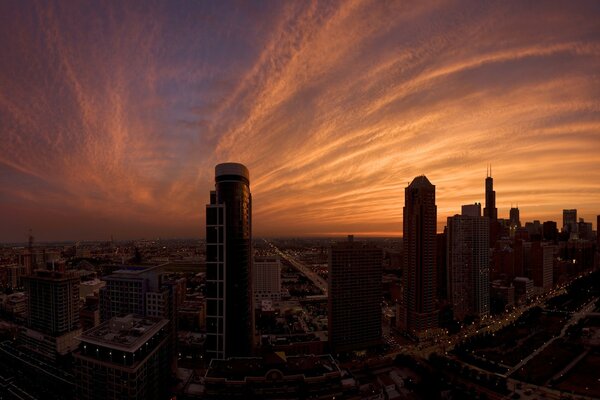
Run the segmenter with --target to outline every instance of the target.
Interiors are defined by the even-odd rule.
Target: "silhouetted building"
[[[364,243],[354,242],[353,237],[349,235],[349,241],[332,244],[329,257],[328,291],[329,295],[328,332],[330,345],[333,352],[337,353],[365,349],[376,346],[380,343],[382,333],[381,320],[382,276],[383,250],[373,245]]]
[[[79,276],[71,272],[62,272],[42,270],[36,270],[33,275],[22,277],[28,299],[28,308],[27,327],[22,333],[20,338],[24,347],[54,361],[74,350],[78,343],[77,337],[81,332],[79,317]]]
[[[455,319],[462,320],[468,315],[480,317],[489,315],[489,278],[490,274],[489,265],[490,260],[489,237],[489,219],[478,215],[456,215],[448,218],[448,259],[448,289],[449,299],[453,307]]]
[[[399,305],[397,323],[400,330],[415,336],[424,331],[438,326],[438,310],[436,298],[436,238],[437,208],[435,202],[435,187],[424,175],[416,177],[405,190],[405,205],[403,211],[403,250],[404,254],[403,297],[403,302]]]
[[[547,241],[557,242],[558,234],[557,223],[554,221],[545,221],[543,224],[543,239]]]
[[[539,220],[535,220],[532,222],[528,222],[524,225],[529,235],[529,239],[532,241],[538,241],[542,240],[542,226]]]
[[[563,209],[563,226],[562,231],[570,234],[577,233],[577,209]]]
[[[578,235],[580,239],[587,240],[592,240],[593,238],[593,230],[592,223],[590,222],[585,222],[583,218],[580,218],[578,224],[577,223],[578,229]]]
[[[82,334],[78,351],[74,352],[77,400],[100,399],[151,399],[160,400],[168,398],[169,364],[172,357],[170,353],[170,337],[169,321],[165,319],[128,315],[124,317],[116,317]]]
[[[253,285],[255,308],[263,300],[279,301],[281,298],[281,263],[278,256],[255,256],[253,267]]]
[[[491,175],[491,166],[485,181],[485,201],[484,216],[489,218],[492,222],[493,221],[497,220],[496,195],[495,191],[493,189],[493,179]]]
[[[517,207],[511,207],[510,211],[509,212],[510,226],[513,227],[513,226],[516,228],[521,227],[520,214],[519,208]]]
[[[461,208],[461,215],[465,216],[469,216],[480,217],[481,215],[481,204],[479,203],[473,203],[475,204],[462,205]]]
[[[215,166],[215,190],[210,192],[210,203],[206,207],[206,231],[207,303],[207,353],[210,358],[222,359],[232,357],[243,357],[252,355],[254,336],[252,276],[252,264],[251,195],[249,185],[249,171],[244,165],[235,163],[226,163]]]

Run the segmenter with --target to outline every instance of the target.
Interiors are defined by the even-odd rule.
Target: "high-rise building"
[[[253,286],[255,306],[260,305],[262,300],[280,301],[281,297],[281,263],[278,256],[255,256],[253,267]]]
[[[55,360],[60,357],[65,355],[74,350],[79,342],[76,338],[81,332],[79,317],[79,276],[72,272],[62,272],[43,270],[36,270],[33,275],[27,276],[22,278],[28,297],[28,310],[27,327],[21,336],[21,341],[26,348],[39,354],[51,360]]]
[[[563,226],[562,231],[570,234],[577,233],[577,209],[563,209]]]
[[[222,359],[232,357],[243,357],[252,355],[254,339],[253,299],[252,286],[252,264],[251,195],[249,185],[249,171],[244,165],[236,163],[226,163],[215,166],[215,190],[210,192],[210,203],[206,207],[207,324],[207,339],[206,343],[207,355],[211,358]]]
[[[82,334],[78,351],[74,352],[77,399],[85,400],[90,399],[168,399],[168,387],[170,376],[167,372],[171,358],[169,320],[149,317],[136,317],[130,314],[122,317],[115,317]]]
[[[416,336],[428,329],[438,327],[438,306],[436,296],[436,238],[437,208],[435,202],[435,186],[423,175],[415,178],[405,190],[405,205],[403,209],[403,249],[404,261],[403,284],[403,300],[398,309],[397,325],[399,329],[411,335]]]
[[[356,242],[351,235],[347,242],[339,242],[331,247],[329,258],[329,273],[328,277],[329,309],[328,318],[330,347],[336,353],[364,349],[375,346],[380,343],[382,331],[381,322],[382,273],[383,251],[374,245]]]
[[[490,259],[489,238],[489,219],[484,217],[463,214],[448,218],[448,255],[447,259],[448,267],[448,289],[449,299],[453,307],[455,319],[462,320],[467,316],[483,317],[489,315],[489,277],[490,273],[489,264]]]
[[[491,168],[490,166],[487,176],[485,180],[485,201],[484,216],[489,218],[492,222],[497,220],[496,194],[493,188],[493,179],[491,173]]]

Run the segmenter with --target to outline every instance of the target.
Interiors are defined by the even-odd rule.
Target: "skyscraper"
[[[252,280],[251,213],[251,195],[249,185],[249,171],[244,165],[236,163],[222,163],[215,167],[215,190],[210,192],[210,203],[206,207],[206,255],[207,277],[207,336],[206,349],[209,357],[218,359],[250,356],[252,352],[254,332]]]
[[[511,207],[509,214],[511,229],[514,227],[516,228],[521,227],[520,216],[520,212],[518,207]]]
[[[569,234],[573,233],[577,233],[577,209],[563,209],[563,227],[562,232],[568,232]]]
[[[436,294],[436,238],[437,208],[435,202],[435,187],[423,174],[415,178],[405,190],[405,205],[403,211],[404,272],[403,277],[403,300],[398,309],[398,326],[400,330],[417,337],[423,330],[438,327],[438,312]]]
[[[21,340],[25,347],[47,358],[54,360],[76,349],[78,342],[77,337],[81,332],[79,317],[79,289],[80,281],[79,276],[72,272],[62,272],[42,270],[36,270],[33,275],[27,276],[22,278],[28,297],[28,311],[27,327],[21,336]]]
[[[452,304],[455,318],[461,320],[470,315],[481,317],[489,315],[489,269],[490,251],[488,246],[489,240],[489,219],[478,215],[468,215],[464,214],[448,218],[448,289],[449,299]]]
[[[329,312],[328,317],[330,346],[335,353],[339,352],[365,349],[379,344],[382,332],[381,323],[382,272],[383,254],[382,250],[374,245],[363,243],[354,242],[351,235],[348,241],[335,244],[331,248],[329,262]]]
[[[484,216],[490,218],[490,221],[496,221],[497,219],[496,197],[496,193],[493,189],[493,179],[491,175],[491,168],[490,166],[485,182],[485,201]]]

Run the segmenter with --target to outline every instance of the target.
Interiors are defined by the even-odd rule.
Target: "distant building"
[[[244,165],[236,163],[226,163],[215,166],[215,190],[210,192],[210,204],[206,204],[206,259],[207,283],[206,287],[207,303],[207,338],[206,342],[207,354],[209,358],[223,359],[236,356],[238,357],[251,356],[254,345],[254,316],[252,282],[252,219],[249,171]]]
[[[78,343],[77,337],[81,332],[79,317],[79,278],[75,273],[40,270],[36,270],[33,275],[22,277],[28,299],[28,307],[27,328],[24,329],[20,338],[24,347],[54,361],[74,350]]]
[[[493,188],[493,179],[491,173],[491,167],[485,180],[485,201],[484,216],[489,218],[490,220],[494,221],[498,219],[497,215],[496,200],[496,194]]]
[[[164,272],[161,266],[123,266],[111,274],[102,278],[107,284],[99,290],[101,320],[106,321],[114,317],[132,314],[139,316],[157,316],[171,318],[168,314],[169,306],[169,291],[162,286],[162,276]]]
[[[585,222],[583,218],[580,218],[578,223],[577,226],[579,238],[585,240],[593,240],[593,230],[592,223],[590,222]]]
[[[556,247],[551,245],[539,242],[533,242],[531,249],[531,274],[534,286],[540,288],[541,292],[546,292],[552,289],[553,285],[553,276],[554,254],[556,251]]]
[[[489,315],[489,280],[490,272],[489,263],[490,259],[489,240],[489,219],[478,215],[463,215],[448,217],[448,259],[448,289],[449,299],[453,307],[455,319],[462,320],[467,316],[485,317]]]
[[[511,228],[516,228],[514,229],[521,227],[520,214],[519,208],[517,207],[511,207],[509,214],[510,224]]]
[[[532,222],[528,222],[524,225],[527,230],[529,235],[530,240],[534,241],[538,241],[542,239],[542,226],[539,220],[535,220]]]
[[[6,269],[7,277],[7,287],[13,289],[22,288],[22,277],[26,275],[26,270],[24,266],[15,264],[13,264],[2,267]]]
[[[405,190],[405,205],[403,211],[403,252],[404,256],[403,293],[403,301],[398,307],[397,325],[399,330],[418,337],[423,331],[438,327],[438,307],[436,295],[436,240],[437,208],[435,202],[435,188],[424,175],[415,178]]]
[[[554,221],[545,221],[542,228],[543,232],[543,239],[547,241],[549,241],[556,242],[558,238],[558,234],[557,223]]]
[[[329,338],[331,349],[336,353],[364,349],[378,345],[381,339],[382,330],[381,323],[382,275],[383,251],[376,246],[364,243],[354,242],[353,237],[349,235],[349,240],[345,242],[339,242],[333,245],[330,250],[328,283],[329,303],[328,323],[329,327]]]
[[[518,277],[513,280],[515,291],[515,301],[521,303],[522,303],[530,299],[534,296],[534,284],[532,280],[528,278],[524,277]]]
[[[577,233],[578,229],[577,222],[577,209],[563,209],[563,232],[566,232],[570,234]]]
[[[461,208],[461,215],[465,216],[480,217],[481,215],[481,204],[479,203],[473,203],[475,204],[462,205]]]
[[[204,377],[205,391],[203,398],[208,400],[231,399],[327,399],[342,398],[342,374],[337,364],[330,355],[315,355],[293,356],[286,357],[285,353],[271,353],[261,358],[256,357],[248,358],[234,358],[226,360],[213,359]]]
[[[159,318],[145,318],[128,315],[124,317],[116,317],[82,334],[78,351],[74,353],[77,398],[81,400],[94,399],[168,399],[168,387],[170,376],[167,372],[171,358],[169,340],[168,320]]]
[[[253,286],[255,307],[259,306],[262,300],[266,300],[279,301],[281,298],[281,263],[279,257],[275,256],[255,256],[253,267]]]

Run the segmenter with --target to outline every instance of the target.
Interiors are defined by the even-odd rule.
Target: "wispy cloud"
[[[215,163],[230,160],[246,163],[251,169],[255,235],[290,235],[351,232],[401,234],[404,188],[415,175],[425,173],[436,186],[439,227],[466,202],[482,201],[485,165],[492,162],[501,217],[517,201],[524,219],[559,219],[562,207],[576,207],[586,219],[600,212],[600,82],[600,11],[594,2],[530,4],[440,1],[410,5],[365,0],[336,2],[234,3],[188,3],[179,8],[168,2],[152,2],[142,7],[132,3],[98,3],[86,8],[55,2],[6,2],[0,5],[0,44],[4,51],[0,63],[0,217],[11,225],[0,231],[0,239],[18,238],[31,225],[43,238],[163,235],[200,235]]]

